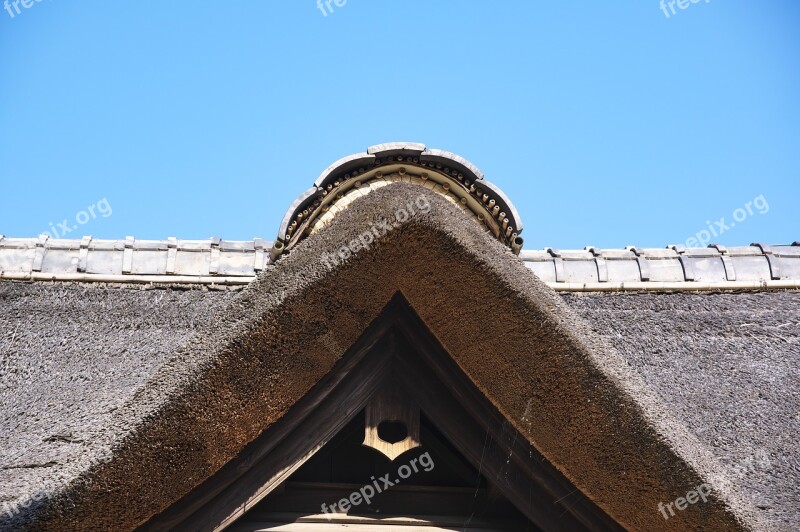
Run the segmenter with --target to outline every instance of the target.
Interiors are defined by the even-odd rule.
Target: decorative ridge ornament
[[[274,263],[283,253],[291,249],[306,237],[329,223],[355,199],[390,183],[401,182],[416,184],[440,194],[463,210],[495,238],[518,254],[522,248],[522,222],[516,208],[500,189],[485,179],[482,172],[466,159],[449,152],[429,148],[417,143],[388,143],[369,147],[366,153],[351,155],[338,160],[321,173],[312,187],[305,192],[293,203],[284,216],[276,239],[270,251],[270,262]]]

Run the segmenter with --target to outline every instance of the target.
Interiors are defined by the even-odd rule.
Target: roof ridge
[[[8,238],[0,235],[0,279],[30,281],[51,281],[174,284],[241,285],[250,283],[268,265],[271,242],[258,238],[251,240],[226,240],[221,238],[152,240],[129,237],[125,239],[53,239],[43,235],[37,238]],[[555,289],[569,291],[645,290],[699,290],[797,288],[800,281],[800,241],[789,245],[711,246],[704,248],[686,248],[674,245],[663,248],[643,248],[632,246],[621,248],[602,248],[587,246],[579,250],[552,248],[520,250],[519,257],[534,274]]]

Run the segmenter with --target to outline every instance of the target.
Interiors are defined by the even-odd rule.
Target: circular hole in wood
[[[405,424],[399,421],[383,421],[378,426],[378,437],[385,442],[393,444],[402,441],[408,437],[408,430]]]

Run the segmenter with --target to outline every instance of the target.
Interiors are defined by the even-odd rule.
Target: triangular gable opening
[[[366,418],[363,411],[330,442],[262,501],[242,516],[229,530],[240,532],[259,530],[303,531],[340,529],[346,525],[354,531],[387,529],[391,527],[404,531],[424,526],[424,531],[447,530],[475,531],[491,530],[538,531],[510,502],[439,433],[432,421],[423,416],[421,420],[421,440],[427,443],[402,454],[393,461],[379,452],[363,444]]]
[[[262,530],[323,530],[330,525],[376,530],[409,530],[424,526],[424,530],[545,530],[616,529],[621,528],[544,458],[487,399],[436,340],[402,295],[398,293],[334,369],[283,417],[248,446],[245,451],[193,491],[143,526],[144,530]],[[535,412],[528,412],[523,421],[535,424]]]

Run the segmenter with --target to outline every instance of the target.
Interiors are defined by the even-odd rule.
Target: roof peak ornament
[[[340,159],[324,170],[311,187],[294,202],[284,216],[276,239],[270,251],[270,262],[274,263],[283,253],[291,249],[306,237],[329,223],[355,199],[390,183],[401,182],[416,184],[440,194],[463,210],[497,239],[518,255],[522,247],[522,222],[516,208],[500,189],[485,179],[483,173],[474,165],[462,157],[446,151],[426,148],[424,144],[395,142],[371,146],[365,153],[355,154]]]

